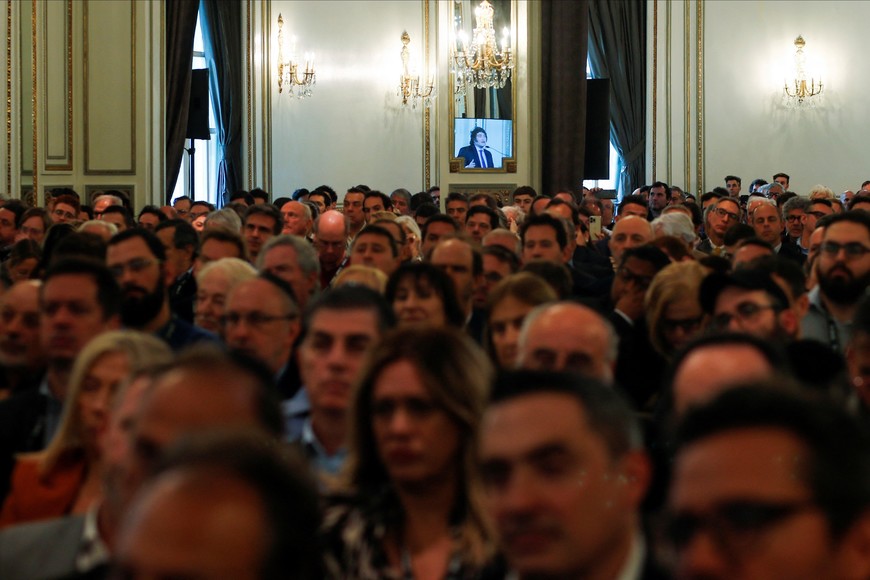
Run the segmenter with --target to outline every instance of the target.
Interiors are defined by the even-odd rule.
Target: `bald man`
[[[612,385],[617,354],[617,337],[612,327],[600,314],[585,306],[570,302],[559,302],[538,307],[527,316],[521,329],[519,339],[518,367],[535,370],[552,370],[578,372]]]
[[[347,264],[347,243],[349,232],[349,223],[345,215],[335,210],[330,210],[325,212],[315,220],[313,228],[314,245],[317,252],[321,267],[321,288],[327,288],[335,275]]]

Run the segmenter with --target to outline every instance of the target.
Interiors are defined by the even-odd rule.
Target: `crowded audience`
[[[597,189],[538,191],[526,185],[504,194],[377,189],[360,183],[337,191],[326,185],[273,196],[261,189],[233,192],[224,207],[182,196],[165,206],[135,206],[124,192],[110,191],[88,200],[70,188],[47,193],[45,208],[0,201],[0,578],[27,580],[66,578],[462,579],[870,578],[870,180],[840,198],[822,184],[802,189],[781,171],[742,190],[742,178],[730,174],[711,192],[691,192],[659,180],[617,198]]]

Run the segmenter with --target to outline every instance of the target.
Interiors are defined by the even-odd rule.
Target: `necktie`
[[[478,150],[481,163],[481,168],[487,168],[486,161],[485,153],[483,149],[482,148]]]

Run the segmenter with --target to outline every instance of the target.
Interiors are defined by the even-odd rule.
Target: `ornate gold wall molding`
[[[64,109],[65,121],[65,141],[63,154],[57,155],[51,155],[49,133],[55,125],[51,120],[52,109],[49,104],[48,94],[44,95],[45,117],[44,130],[44,152],[45,158],[44,167],[45,171],[70,171],[73,167],[73,24],[73,8],[71,0],[66,0],[66,12],[64,24],[66,30],[65,39],[65,71],[66,101]],[[45,4],[43,11],[43,80],[46,87],[50,86],[48,61],[50,52],[55,56],[50,47],[50,42],[59,40],[49,33],[49,4]],[[59,161],[53,164],[48,161]]]
[[[37,22],[37,0],[32,0],[31,29],[31,36],[32,81],[32,111],[33,125],[32,129],[33,133],[33,151],[32,190],[34,196],[38,196],[38,179],[39,175],[38,166],[38,108],[37,104],[38,100],[38,78],[37,71],[38,55],[37,32],[36,28]]]
[[[252,0],[248,0],[245,12],[245,24],[244,22],[246,55],[245,64],[246,105],[247,145],[248,154],[247,161],[247,183],[245,189],[251,189],[253,182],[253,168],[254,162],[253,139],[252,104],[252,72],[253,62],[251,56],[251,16]]]
[[[697,101],[696,105],[697,117],[697,174],[698,194],[703,193],[704,185],[704,102],[703,94],[704,84],[703,52],[704,32],[704,23],[703,0],[698,0],[697,9],[697,71],[696,75],[697,89]]]
[[[704,62],[703,58],[704,38],[704,0],[686,0],[678,4],[673,0],[652,0],[652,40],[650,44],[652,50],[651,65],[652,87],[650,119],[651,131],[649,174],[652,178],[681,184],[687,191],[704,192]]]
[[[652,52],[652,98],[651,109],[652,113],[651,134],[651,174],[656,176],[657,150],[656,144],[658,114],[657,116],[657,104],[658,100],[657,96],[658,84],[658,0],[653,0],[653,29]]]
[[[136,11],[139,3],[134,2],[130,4],[130,62],[129,67],[130,75],[129,79],[130,95],[130,159],[128,167],[116,169],[102,168],[96,168],[91,166],[90,145],[91,140],[90,129],[91,122],[90,115],[90,76],[92,67],[89,42],[90,38],[89,10],[90,0],[86,0],[82,3],[83,17],[83,97],[84,171],[84,175],[134,175],[136,171],[136,120],[137,92],[136,63],[137,57],[136,34]]]
[[[11,194],[12,187],[11,173],[12,159],[12,64],[12,2],[7,0],[6,5],[6,102],[5,117],[6,139],[6,177],[5,184]]]
[[[423,113],[424,180],[424,191],[429,189],[431,181],[431,129],[430,108],[423,106]],[[429,74],[430,68],[430,9],[429,0],[423,0],[423,13],[424,17],[423,32],[424,60],[423,73],[424,77]]]

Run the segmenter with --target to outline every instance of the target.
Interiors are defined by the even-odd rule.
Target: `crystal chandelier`
[[[802,36],[798,36],[794,42],[796,49],[794,58],[795,62],[795,77],[791,82],[786,81],[784,85],[784,99],[785,103],[788,108],[814,108],[819,100],[814,98],[821,94],[823,90],[823,85],[820,77],[818,83],[812,76],[808,84],[806,79],[805,68],[805,57],[803,50],[806,43]]]
[[[494,11],[491,3],[487,0],[483,0],[475,10],[476,24],[470,45],[463,29],[455,33],[455,42],[451,47],[451,63],[455,78],[454,89],[456,93],[464,93],[469,87],[478,88],[503,88],[510,76],[514,66],[507,29],[505,27],[500,50],[496,41],[493,20]]]
[[[313,63],[314,55],[310,53],[305,54],[304,72],[300,76],[296,50],[296,40],[294,36],[291,40],[290,58],[285,61],[284,56],[283,26],[284,22],[281,14],[279,12],[278,21],[278,91],[280,95],[285,89],[290,96],[300,98],[311,97],[313,87],[316,83],[316,76]]]
[[[402,97],[402,103],[405,107],[410,100],[412,108],[416,108],[418,103],[422,101],[423,105],[428,108],[430,106],[435,84],[432,76],[425,81],[425,85],[421,84],[421,79],[420,75],[413,74],[409,69],[410,52],[408,46],[410,42],[410,37],[406,30],[401,37],[403,47],[401,51],[402,67],[402,74],[400,80],[400,85],[398,91],[398,95]]]

